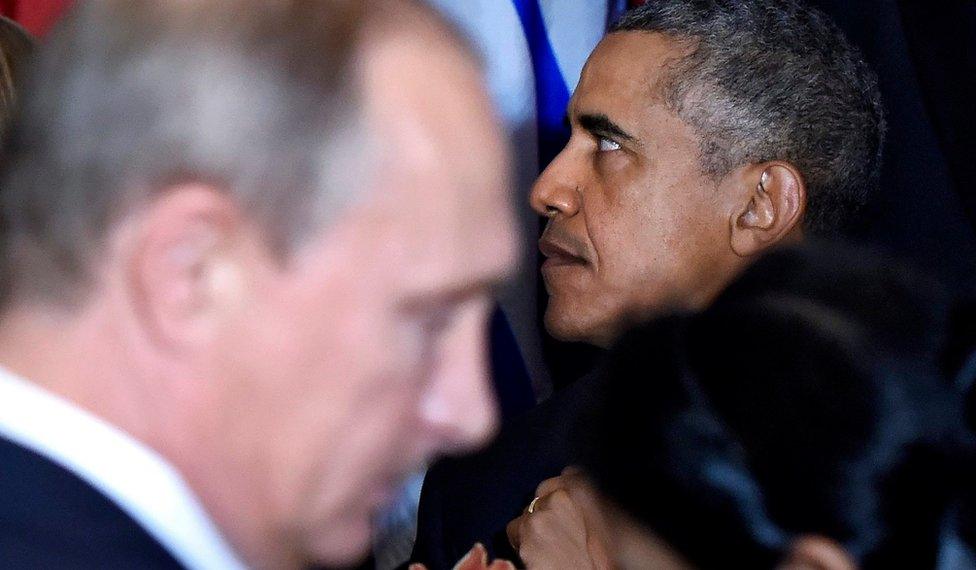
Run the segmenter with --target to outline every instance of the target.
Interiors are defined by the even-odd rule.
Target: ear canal
[[[748,209],[740,216],[740,220],[746,225],[752,225],[758,222],[758,216],[756,212],[757,204],[755,198],[750,199],[750,205]]]

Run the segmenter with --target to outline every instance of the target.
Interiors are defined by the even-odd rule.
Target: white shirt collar
[[[245,568],[177,471],[159,454],[122,431],[83,409],[0,367],[0,435],[51,460],[75,474],[106,496],[140,525],[172,554],[174,558],[189,569],[240,570]]]

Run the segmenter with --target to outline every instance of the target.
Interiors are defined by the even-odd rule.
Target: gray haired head
[[[686,45],[683,58],[671,63],[671,77],[663,92],[665,103],[700,134],[702,169],[717,179],[740,165],[776,160],[789,161],[802,171],[807,188],[807,208],[803,227],[814,233],[831,232],[842,226],[865,202],[878,183],[885,126],[883,110],[876,77],[839,29],[823,14],[795,0],[654,0],[625,14],[610,32],[640,31],[662,33]]]
[[[362,22],[362,1],[96,0],[81,3],[39,50],[19,115],[4,146],[5,171],[0,199],[3,293],[17,292],[63,298],[79,288],[113,221],[174,184],[203,181],[232,195],[245,213],[265,227],[270,243],[280,252],[293,245],[309,228],[322,223],[363,184],[344,184],[340,178],[350,171],[349,157],[340,152],[350,133],[360,133],[351,68],[354,45]]]

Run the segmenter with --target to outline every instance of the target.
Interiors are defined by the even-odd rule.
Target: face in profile
[[[367,551],[372,513],[387,501],[403,477],[438,453],[464,450],[487,440],[496,425],[496,412],[486,367],[486,332],[493,287],[513,270],[516,236],[510,204],[506,153],[475,63],[441,30],[409,13],[410,25],[373,32],[363,47],[358,70],[364,96],[365,122],[377,156],[364,198],[340,215],[337,223],[299,248],[283,266],[269,261],[240,320],[227,328],[225,363],[240,387],[238,436],[259,466],[257,488],[263,489],[269,524],[301,554],[319,563],[346,564]]]
[[[545,317],[546,328],[558,339],[580,341],[607,346],[619,332],[622,321],[632,313],[649,314],[668,308],[698,307],[708,302],[727,277],[729,217],[722,209],[720,185],[700,171],[700,140],[695,131],[666,108],[660,94],[668,63],[682,54],[677,44],[658,33],[618,32],[605,37],[588,60],[567,112],[573,135],[566,146],[542,174],[530,195],[533,208],[550,219],[539,246],[546,259],[541,271],[550,297]]]

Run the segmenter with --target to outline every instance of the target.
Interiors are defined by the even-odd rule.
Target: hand
[[[485,549],[480,543],[476,543],[468,553],[454,566],[453,570],[516,570],[515,566],[509,561],[497,559],[488,565],[488,555]],[[417,563],[409,565],[408,570],[427,570],[425,565]]]
[[[510,542],[530,570],[561,569],[571,568],[601,570],[613,569],[613,565],[608,552],[606,531],[594,492],[579,471],[568,467],[562,475],[545,481],[536,489],[536,499],[532,513],[527,512],[510,522],[506,529]]]

